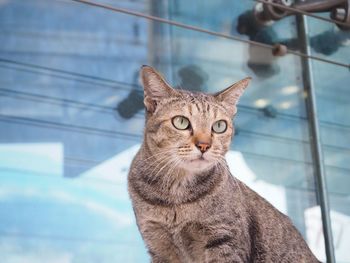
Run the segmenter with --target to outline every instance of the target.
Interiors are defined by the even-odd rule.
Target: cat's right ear
[[[170,86],[157,71],[153,68],[149,66],[143,65],[140,72],[142,84],[144,89],[144,104],[148,112],[152,113],[154,112],[159,101],[165,98],[176,95],[176,91],[172,88]]]

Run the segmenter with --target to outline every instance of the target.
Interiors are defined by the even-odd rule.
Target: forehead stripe
[[[214,109],[214,119],[218,118],[217,117],[217,111],[218,111],[216,107]]]
[[[200,108],[198,104],[196,103],[194,103],[198,111],[199,112],[200,112]]]
[[[188,106],[188,108],[189,114],[192,115],[192,107],[190,103]]]

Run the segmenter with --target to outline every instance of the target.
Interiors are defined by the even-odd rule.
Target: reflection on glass
[[[310,17],[308,18],[309,32],[309,37],[311,49],[313,55],[326,58],[335,61],[347,64],[349,63],[348,56],[349,56],[350,34],[350,30],[342,30],[338,28],[335,24],[322,21]]]
[[[62,178],[63,154],[62,144],[56,143],[32,143],[30,144],[18,144],[0,145],[0,165],[2,186],[0,190],[1,213],[1,241],[0,252],[5,263],[19,260],[23,262],[39,262],[43,261],[58,262],[95,262],[95,257],[104,262],[112,261],[135,262],[146,262],[148,258],[143,248],[141,239],[138,233],[127,192],[126,179],[128,169],[132,156],[136,153],[138,146],[131,148],[96,166],[80,175],[78,181]],[[130,251],[124,249],[127,245]]]

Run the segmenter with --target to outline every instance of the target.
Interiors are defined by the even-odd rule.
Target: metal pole
[[[315,175],[315,180],[317,197],[321,210],[322,221],[325,244],[325,247],[327,262],[332,263],[336,263],[335,258],[331,225],[329,204],[327,190],[324,166],[323,163],[323,156],[321,147],[320,134],[318,123],[315,89],[313,78],[312,64],[310,59],[306,57],[302,57],[302,70],[304,86],[304,89],[307,95],[306,98],[306,104],[309,124],[310,136],[310,143],[312,152]],[[303,15],[296,15],[297,22],[298,36],[300,40],[300,48],[302,52],[308,55],[311,55],[308,34],[307,18]]]

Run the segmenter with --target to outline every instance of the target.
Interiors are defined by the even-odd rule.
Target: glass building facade
[[[138,79],[139,67],[144,64],[152,65],[160,71],[173,86],[214,93],[247,76],[254,78],[240,102],[238,114],[235,121],[237,131],[227,158],[232,173],[290,217],[318,258],[325,262],[350,262],[350,88],[350,33],[339,29],[335,24],[315,18],[291,16],[267,26],[256,25],[251,14],[256,1],[164,0],[93,0],[97,3],[113,7],[113,10],[67,0],[0,0],[0,262],[101,262],[149,262],[149,258],[137,228],[127,190],[127,174],[130,163],[141,143],[144,123],[143,92]],[[297,52],[283,56],[272,56],[271,47],[278,42]],[[305,66],[303,43],[316,59],[309,59],[310,69]],[[309,84],[314,92],[315,112],[310,111],[308,101],[310,97]],[[319,134],[316,138],[311,121],[314,116]],[[327,249],[335,254],[335,261],[325,254]],[[319,165],[314,159],[321,156]],[[300,22],[307,30],[300,30]]]

